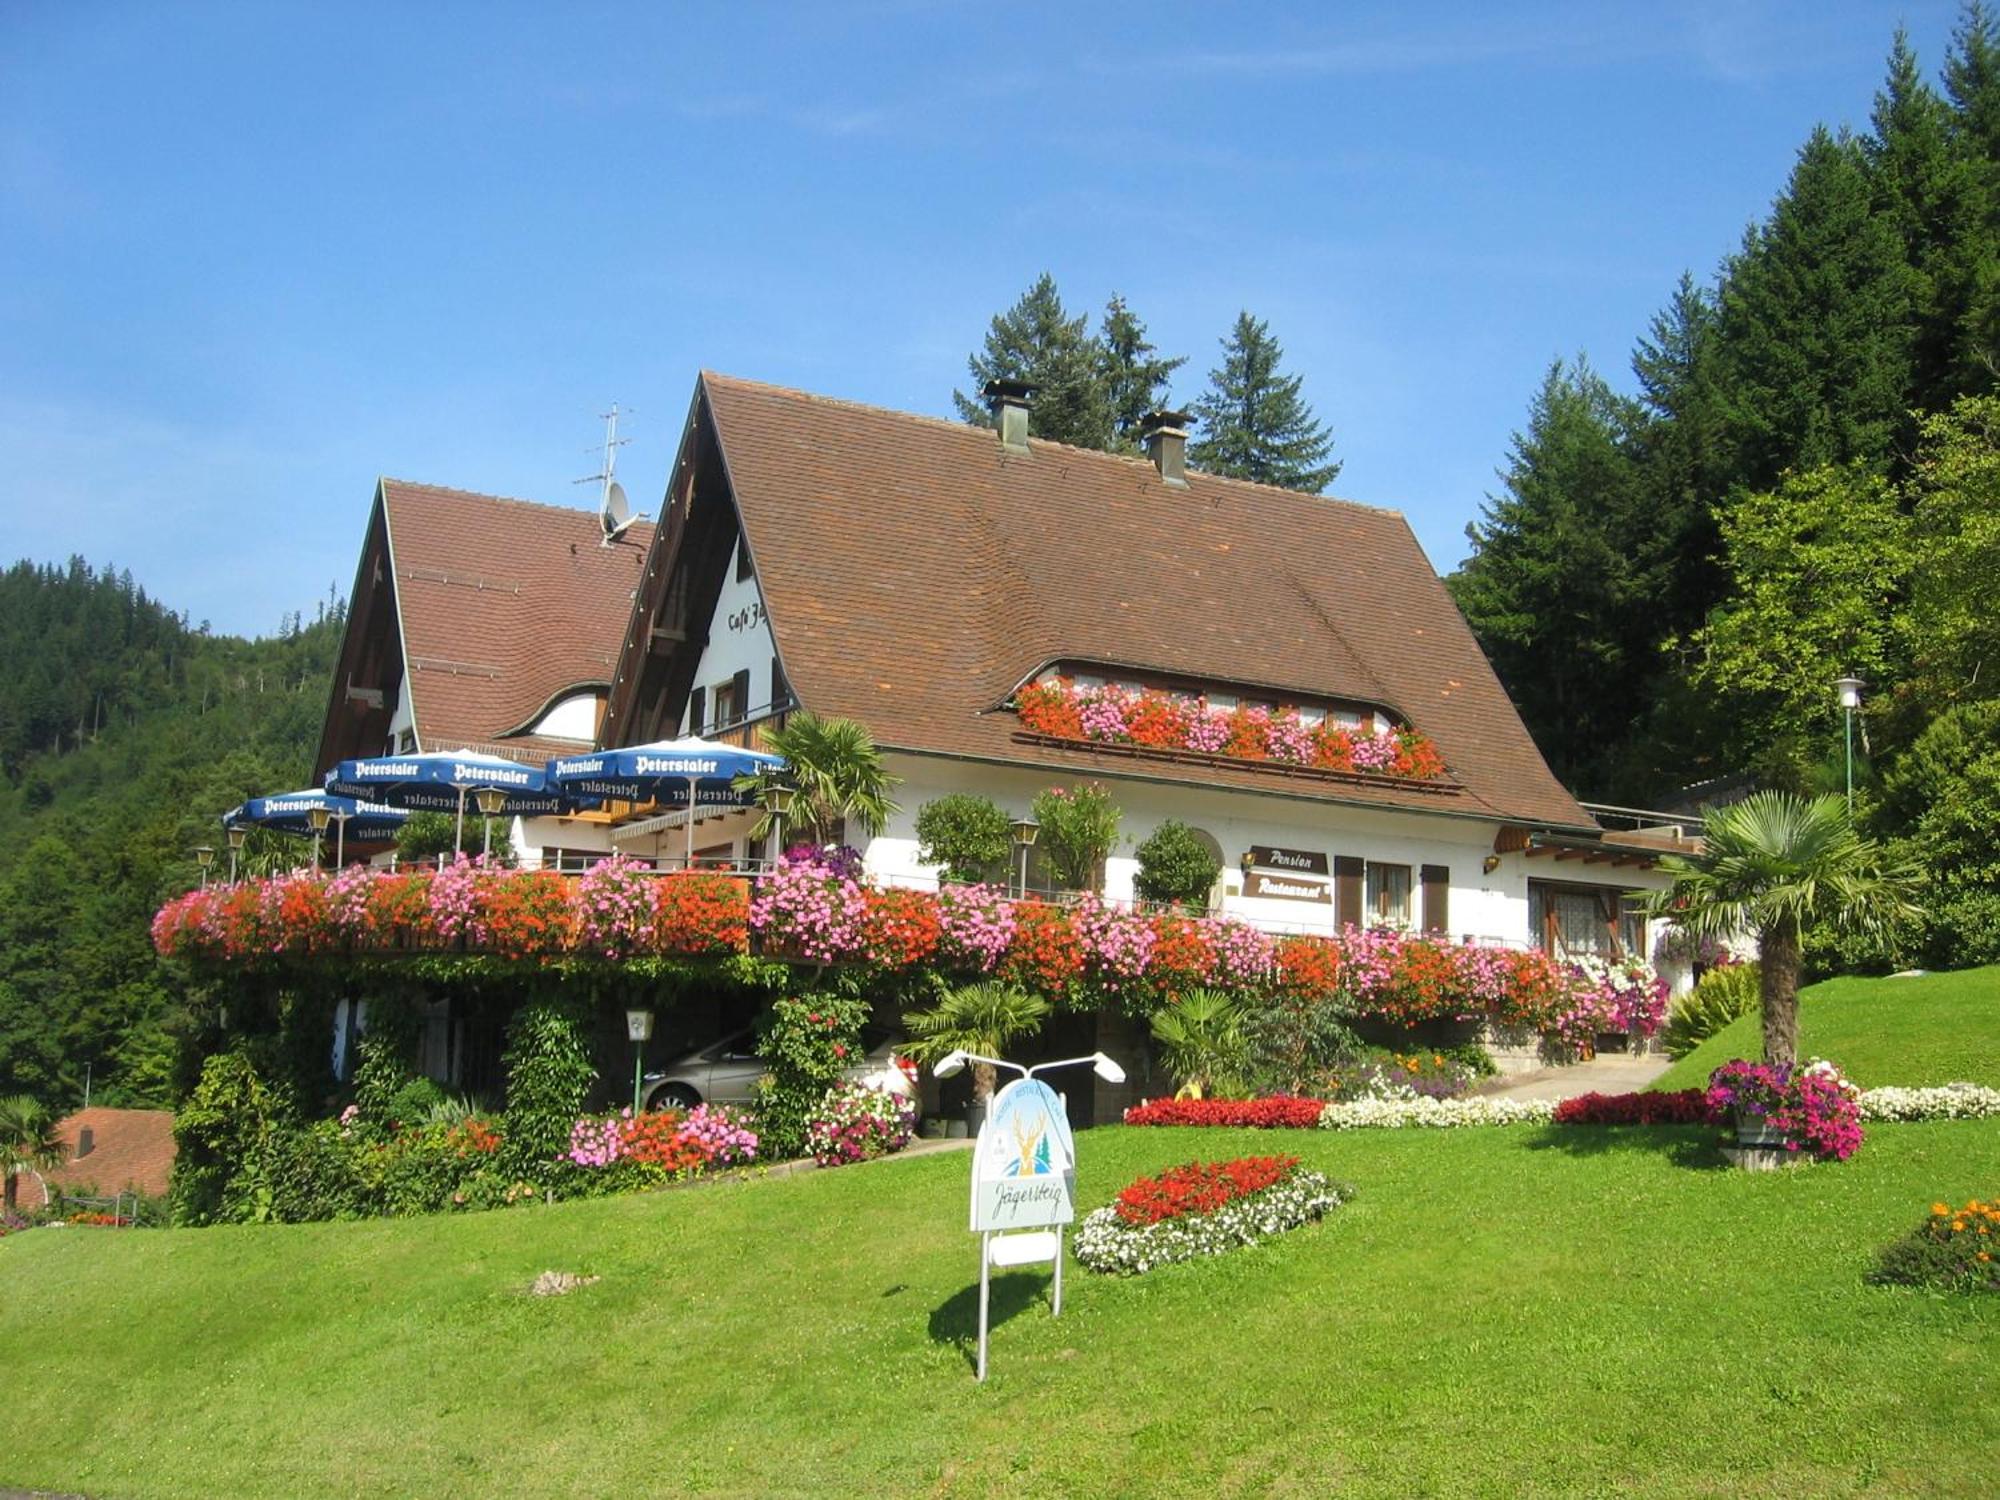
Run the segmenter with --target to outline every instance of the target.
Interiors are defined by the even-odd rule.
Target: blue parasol
[[[746,807],[756,803],[753,794],[734,789],[736,777],[781,769],[785,763],[780,755],[689,737],[552,760],[546,768],[547,786],[564,794],[597,799],[610,798],[655,803],[668,809],[701,806]],[[688,868],[693,866],[694,818],[688,818]]]
[[[456,812],[455,849],[461,847],[466,793],[488,790],[502,794],[500,805],[490,810],[491,815],[530,816],[569,812],[576,803],[552,791],[545,782],[543,769],[491,754],[462,750],[454,752],[436,751],[341,761],[323,778],[327,791],[348,796],[367,797],[404,809]]]
[[[336,866],[344,862],[344,834],[350,824],[355,826],[358,839],[375,839],[394,833],[409,818],[407,813],[390,806],[313,788],[279,795],[251,798],[223,815],[224,829],[256,826],[291,835],[315,838],[315,844],[328,820],[337,826]],[[315,824],[314,811],[323,810],[326,816]]]

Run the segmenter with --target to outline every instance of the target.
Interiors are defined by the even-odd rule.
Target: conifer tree
[[[1192,408],[1200,424],[1200,436],[1189,444],[1188,461],[1201,471],[1313,493],[1322,492],[1340,473],[1340,461],[1326,462],[1334,441],[1301,396],[1302,376],[1280,374],[1283,350],[1265,322],[1241,311],[1230,336],[1223,341],[1224,364],[1210,372],[1210,387]]]
[[[1136,446],[1141,421],[1148,412],[1167,406],[1169,385],[1173,373],[1187,361],[1185,356],[1162,358],[1147,337],[1144,323],[1129,310],[1122,298],[1114,294],[1104,311],[1099,338],[1101,371],[1112,422],[1114,445],[1127,450]]]
[[[992,420],[982,394],[985,384],[996,379],[1025,381],[1037,387],[1030,406],[1030,432],[1037,438],[1089,448],[1109,448],[1115,425],[1104,377],[1101,345],[1087,333],[1088,314],[1071,317],[1064,307],[1052,275],[1045,271],[1011,308],[993,318],[981,350],[968,358],[972,393],[954,391],[953,400],[960,417],[971,424],[989,426]]]

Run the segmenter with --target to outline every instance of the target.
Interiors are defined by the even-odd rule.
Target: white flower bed
[[[1957,1082],[1935,1087],[1906,1088],[1889,1086],[1863,1091],[1859,1100],[1862,1119],[1873,1121],[1916,1121],[1942,1119],[1982,1118],[2000,1116],[2000,1091],[1967,1082]]]
[[[1516,1100],[1475,1096],[1445,1099],[1372,1095],[1357,1100],[1329,1103],[1319,1118],[1320,1127],[1330,1129],[1479,1126],[1548,1123],[1554,1118],[1555,1102],[1546,1100]]]
[[[1136,1226],[1120,1217],[1114,1204],[1088,1214],[1074,1236],[1073,1250],[1078,1262],[1090,1270],[1113,1274],[1137,1274],[1165,1265],[1224,1253],[1314,1221],[1353,1196],[1353,1190],[1309,1169],[1294,1168],[1285,1178],[1267,1189],[1230,1201],[1212,1213],[1187,1215]]]

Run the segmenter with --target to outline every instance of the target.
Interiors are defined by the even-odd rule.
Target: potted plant
[[[1786,1133],[1774,1117],[1781,1115],[1790,1101],[1789,1068],[1737,1059],[1724,1064],[1711,1075],[1706,1098],[1712,1114],[1727,1117],[1732,1123],[1738,1145],[1749,1147],[1782,1147],[1786,1142]]]
[[[1047,1000],[1004,983],[985,981],[951,989],[932,1009],[907,1012],[904,1019],[914,1039],[904,1050],[918,1061],[934,1063],[954,1050],[986,1057],[1000,1057],[1011,1042],[1038,1030],[1051,1011]],[[976,1136],[997,1083],[997,1072],[989,1062],[973,1062],[973,1102],[967,1114],[967,1132]]]

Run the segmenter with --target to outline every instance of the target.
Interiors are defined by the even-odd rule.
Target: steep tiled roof
[[[109,1196],[132,1188],[152,1197],[165,1194],[176,1151],[172,1130],[174,1117],[170,1111],[89,1107],[62,1120],[56,1130],[66,1149],[66,1163],[44,1174],[49,1182],[76,1192],[89,1190]],[[33,1174],[22,1174],[17,1188],[24,1207],[40,1207],[46,1200]],[[75,1157],[82,1130],[90,1128],[94,1147],[86,1157]]]
[[[1191,472],[1186,489],[1167,486],[1148,461],[1036,441],[1026,455],[1004,451],[993,432],[705,373],[701,376],[786,674],[801,702],[817,711],[862,719],[888,747],[1162,777],[1591,829],[1595,824],[1555,780],[1400,513]],[[1372,785],[1288,779],[1273,771],[1120,759],[1016,740],[1017,720],[994,708],[1037,668],[1063,658],[1388,706],[1434,739],[1464,791],[1452,796]]]
[[[381,486],[416,724],[423,749],[482,747],[536,761],[569,747],[538,738],[497,739],[522,726],[564,689],[611,679],[618,640],[654,529],[649,522],[636,522],[615,545],[604,547],[595,513],[384,478]]]

